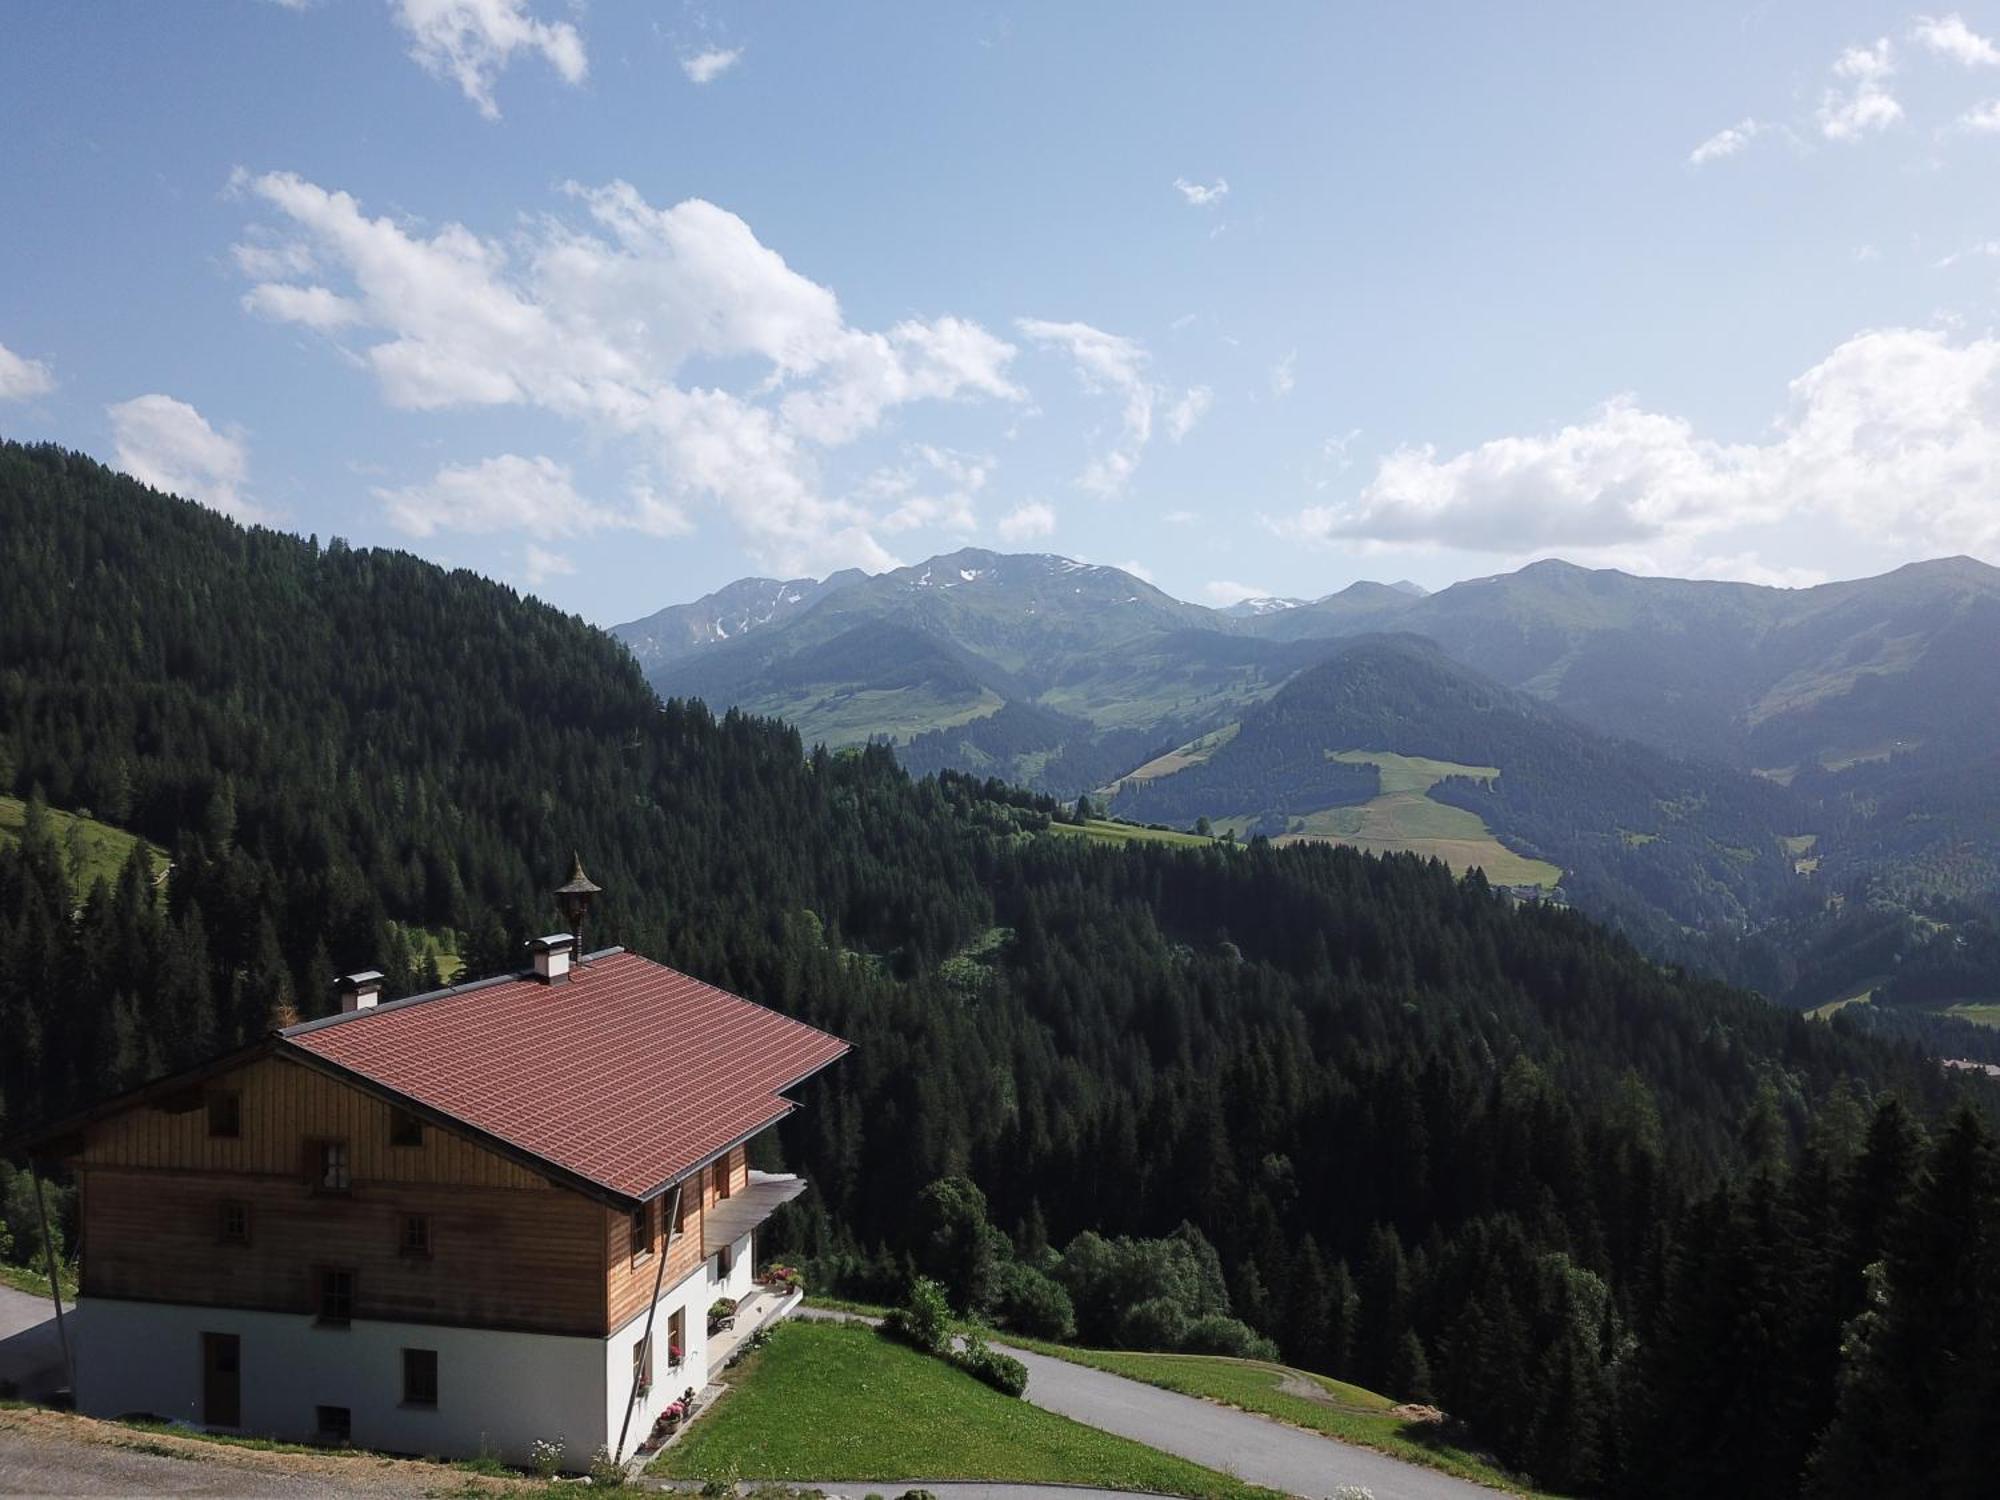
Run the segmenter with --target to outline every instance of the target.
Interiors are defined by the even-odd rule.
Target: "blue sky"
[[[1313,597],[1364,576],[1437,585],[1551,555],[1628,569],[1803,583],[1962,550],[2000,562],[2000,4],[1945,10],[1793,0],[1751,5],[709,5],[421,0],[47,6],[0,6],[0,176],[16,214],[0,246],[0,433],[73,445],[247,520],[409,549],[505,579],[608,624],[744,576],[885,566],[971,543],[1135,566],[1179,596],[1224,603],[1251,590]]]

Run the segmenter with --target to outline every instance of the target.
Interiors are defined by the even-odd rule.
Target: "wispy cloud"
[[[1225,607],[1241,603],[1250,599],[1272,597],[1272,591],[1261,586],[1229,580],[1214,580],[1203,585],[1203,593],[1218,605]]]
[[[454,81],[485,118],[498,119],[501,113],[493,96],[493,85],[517,54],[540,54],[569,85],[582,84],[589,69],[582,37],[569,22],[543,22],[529,13],[526,0],[392,0],[394,21],[410,38],[410,56],[435,77]]]
[[[706,85],[734,68],[743,56],[743,48],[709,48],[681,59],[681,67],[686,76],[697,85]]]
[[[1886,129],[1904,119],[1902,104],[1888,91],[1887,81],[1896,70],[1893,42],[1883,36],[1871,46],[1851,46],[1844,51],[1831,70],[1839,81],[1826,89],[1816,118],[1822,135],[1829,140],[1851,142]]]
[[[0,343],[0,401],[26,400],[53,391],[56,382],[49,366],[44,362],[23,357]]]
[[[1205,184],[1177,176],[1172,185],[1188,205],[1197,208],[1207,208],[1217,206],[1228,196],[1230,189],[1227,180],[1217,176],[1213,183]]]
[[[1296,372],[1297,350],[1290,350],[1271,369],[1269,377],[1270,388],[1274,398],[1282,400],[1291,394],[1296,384]]]
[[[1175,443],[1180,443],[1213,406],[1213,392],[1208,386],[1195,386],[1186,391],[1167,412],[1166,427],[1169,438]]]
[[[1959,14],[1955,12],[1940,18],[1923,16],[1916,20],[1910,34],[1912,40],[1933,52],[1952,59],[1968,67],[2000,67],[2000,48],[1987,38],[1973,31]]]
[[[1056,513],[1050,505],[1037,501],[1023,502],[1001,519],[994,529],[1002,541],[1011,544],[1052,535],[1056,527]]]
[[[1733,156],[1741,152],[1765,127],[1755,118],[1746,118],[1736,124],[1722,129],[1700,143],[1691,151],[1688,159],[1690,164],[1698,166]]]

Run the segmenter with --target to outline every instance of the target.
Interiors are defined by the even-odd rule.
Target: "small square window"
[[[316,1440],[324,1444],[344,1446],[352,1442],[351,1409],[347,1407],[322,1405],[316,1407]]]
[[[234,1091],[217,1090],[209,1092],[206,1099],[208,1135],[212,1138],[225,1139],[238,1139],[241,1134],[241,1096]]]
[[[318,1272],[318,1321],[323,1324],[344,1326],[351,1322],[354,1308],[354,1273],[349,1269],[323,1268]]]
[[[652,1340],[649,1334],[634,1345],[632,1353],[634,1385],[639,1394],[643,1394],[650,1390],[653,1377]]]
[[[312,1183],[314,1191],[324,1193],[344,1193],[351,1189],[350,1157],[347,1142],[327,1140],[314,1143],[311,1159],[313,1176]]]
[[[239,1200],[224,1200],[219,1206],[219,1237],[222,1244],[248,1246],[250,1242],[250,1209],[248,1204]]]
[[[402,1217],[399,1250],[405,1256],[428,1258],[432,1253],[431,1223],[429,1215],[409,1214]]]
[[[403,1363],[403,1404],[408,1406],[435,1407],[438,1403],[438,1355],[436,1350],[407,1348],[402,1351]]]

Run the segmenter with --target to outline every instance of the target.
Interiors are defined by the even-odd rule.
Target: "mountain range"
[[[1054,556],[965,550],[878,575],[845,572],[821,581],[751,579],[616,629],[659,692],[782,717],[831,747],[886,740],[912,771],[969,770],[1068,798],[1088,792],[1121,817],[1226,833],[1416,849],[1520,886],[1556,887],[1678,955],[1689,937],[1740,944],[1774,922],[1851,923],[1866,904],[1887,902],[1910,923],[1889,946],[1900,962],[1963,914],[1949,903],[1989,903],[2000,889],[2000,570],[1963,556],[1914,564],[1877,577],[1801,589],[1637,576],[1550,560],[1426,594],[1415,586],[1360,582],[1310,601],[1256,598],[1219,610],[1179,600],[1125,571]]]

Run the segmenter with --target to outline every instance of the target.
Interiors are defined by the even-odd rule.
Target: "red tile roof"
[[[793,1106],[779,1094],[847,1052],[842,1040],[637,955],[615,950],[572,969],[569,983],[550,985],[531,975],[446,991],[285,1030],[283,1041],[594,1184],[631,1199],[650,1196],[708,1159],[785,1115]]]

